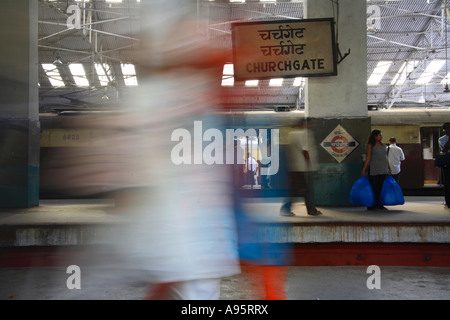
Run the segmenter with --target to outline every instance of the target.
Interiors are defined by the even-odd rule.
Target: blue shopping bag
[[[383,184],[382,190],[380,196],[380,200],[379,200],[381,205],[401,205],[405,203],[403,194],[401,189],[397,182],[395,180],[391,175],[388,175]]]
[[[350,196],[350,201],[352,204],[365,206],[369,207],[373,206],[374,202],[374,195],[372,187],[367,177],[368,176],[363,176],[355,182],[351,189]]]

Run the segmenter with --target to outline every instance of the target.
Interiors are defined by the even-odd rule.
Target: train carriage
[[[443,133],[442,124],[450,119],[450,110],[442,109],[396,109],[394,110],[380,110],[368,112],[372,129],[380,129],[383,134],[383,141],[387,144],[390,137],[395,137],[399,146],[404,150],[406,160],[402,162],[402,170],[400,178],[400,185],[406,194],[442,194],[440,171],[434,164],[434,156],[439,152],[438,139]],[[62,112],[61,115],[41,115],[41,197],[65,196],[65,191],[58,187],[58,180],[65,180],[63,171],[59,170],[59,177],[50,174],[55,167],[62,168],[65,164],[60,161],[71,160],[63,156],[69,149],[71,154],[78,150],[83,153],[88,153],[89,148],[96,148],[109,133],[103,132],[100,128],[78,127],[80,120],[84,115],[76,112]],[[301,121],[305,121],[305,113],[301,111],[282,112],[270,111],[255,111],[243,112],[238,111],[224,113],[227,120],[227,127],[235,129],[240,128],[246,130],[251,128],[256,130],[258,136],[263,129],[279,129],[280,170],[275,176],[264,176],[259,174],[255,180],[246,181],[244,169],[241,174],[243,182],[242,189],[249,190],[251,195],[282,195],[286,185],[286,171],[283,165],[285,158],[286,137],[289,131],[294,126]],[[241,142],[245,150],[245,156],[249,152],[261,163],[261,151],[258,144],[261,140],[245,137]],[[367,141],[360,141],[359,146],[354,152],[361,154],[362,163]],[[102,117],[106,113],[90,114],[90,117]],[[316,139],[319,144],[321,139]]]

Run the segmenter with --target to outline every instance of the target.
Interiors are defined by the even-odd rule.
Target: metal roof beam
[[[403,88],[406,81],[405,82],[397,93],[395,91],[396,88],[394,84],[388,94],[385,95],[382,105],[386,105],[388,109],[392,108],[396,100],[399,96]],[[411,47],[414,49],[414,47],[420,48],[418,46],[425,37],[426,39],[426,33],[433,21],[434,17],[434,16],[429,18],[421,35],[416,42],[416,45]],[[434,9],[437,13],[441,9],[443,1],[443,0],[437,2],[437,4]],[[416,52],[411,50],[408,60],[414,60],[413,56]],[[421,48],[421,49],[417,51],[424,51],[429,49],[427,48]],[[394,98],[388,104],[387,102],[391,96],[392,97]],[[415,70],[417,70],[417,68],[414,69],[414,73],[415,75]]]

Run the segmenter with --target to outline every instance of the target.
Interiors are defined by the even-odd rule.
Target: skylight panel
[[[381,81],[385,74],[393,63],[392,61],[379,61],[373,72],[369,78],[367,82],[367,85],[372,85],[370,86],[378,85]]]
[[[95,66],[96,71],[101,85],[103,86],[107,86],[108,85],[110,81],[111,71],[109,65],[96,63]]]
[[[223,74],[226,75],[234,75],[234,68],[233,64],[225,64],[223,70]]]
[[[420,62],[416,60],[413,61],[410,61],[404,62],[399,70],[399,71],[392,80],[391,85],[398,84],[396,85],[401,85],[405,82],[407,77],[414,69],[418,64]]]
[[[245,86],[258,86],[259,81],[257,80],[248,80],[245,82]]]
[[[269,81],[269,86],[282,86],[283,82],[283,78],[274,78]]]
[[[441,84],[450,84],[450,73],[448,73],[445,78],[441,81]]]
[[[42,66],[52,86],[57,87],[64,87],[65,85],[56,66],[52,64],[42,64]]]
[[[130,86],[134,86],[138,85],[137,80],[135,68],[136,67],[132,64],[121,64],[122,73],[124,77],[124,79],[125,85]]]
[[[234,84],[234,69],[233,64],[225,64],[223,70],[222,82],[222,86],[233,86]]]
[[[82,64],[70,64],[69,67],[75,82],[78,86],[89,86],[89,82],[86,77],[85,71]]]
[[[298,77],[296,78],[295,79],[293,85],[294,86],[302,86],[304,84],[305,80],[306,79],[302,77]]]
[[[434,76],[443,66],[445,64],[445,60],[434,60],[429,63],[429,64],[425,70],[415,83],[418,85],[423,85],[428,83]]]

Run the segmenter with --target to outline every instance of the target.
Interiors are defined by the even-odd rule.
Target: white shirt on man
[[[247,168],[249,171],[256,172],[257,168],[257,162],[255,158],[250,156],[249,158],[248,156],[247,164]]]
[[[404,155],[403,150],[394,143],[389,146],[389,148],[388,159],[392,175],[399,174],[401,170],[401,161],[405,160],[405,156]]]
[[[289,145],[289,151],[290,171],[306,172],[313,171],[318,171],[319,168],[317,152],[316,143],[313,132],[308,129],[295,129],[290,132],[288,137]],[[303,152],[307,151],[309,155],[309,161],[307,161]]]
[[[447,135],[444,135],[440,137],[438,141],[441,153],[442,152],[443,152],[445,144],[446,144],[449,138]]]

